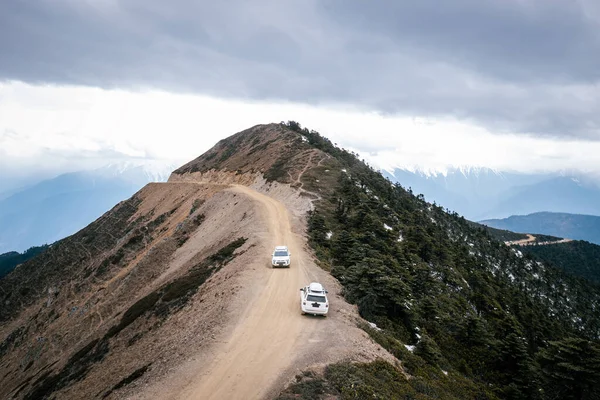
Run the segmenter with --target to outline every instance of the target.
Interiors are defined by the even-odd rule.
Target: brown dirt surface
[[[264,253],[248,265],[251,274],[244,277],[243,289],[231,301],[229,326],[218,336],[216,345],[175,369],[161,381],[156,382],[143,392],[135,394],[131,398],[198,399],[257,399],[273,397],[302,370],[309,368],[319,368],[331,363],[343,360],[370,361],[380,356],[394,362],[393,357],[371,341],[366,333],[356,327],[359,318],[355,307],[346,303],[340,295],[341,287],[331,276],[315,265],[303,235],[294,233],[289,212],[281,202],[243,186],[235,185],[231,190],[246,196],[258,207],[263,220],[268,222],[266,232],[262,232]],[[320,281],[330,290],[331,310],[327,318],[300,315],[299,288],[312,281]],[[288,269],[272,269],[269,265],[269,254],[273,247],[279,244],[287,244],[292,254],[293,265]]]
[[[238,237],[248,238],[233,260],[211,276],[184,307],[162,319],[151,314],[138,319],[108,341],[108,349],[99,361],[92,363],[83,377],[57,389],[55,394],[66,399],[99,397],[114,398],[214,398],[243,399],[275,397],[302,369],[317,368],[342,360],[368,361],[380,356],[394,362],[393,357],[371,341],[365,332],[357,328],[358,316],[356,307],[346,303],[340,295],[341,288],[335,279],[315,265],[305,237],[305,212],[312,208],[311,200],[289,185],[276,182],[266,183],[261,176],[236,176],[248,186],[232,183],[228,185],[191,181],[149,185],[138,193],[139,203],[128,222],[145,233],[142,244],[125,252],[122,262],[90,280],[56,283],[54,292],[24,310],[19,317],[0,327],[0,337],[6,338],[21,325],[27,330],[0,360],[0,397],[21,398],[39,387],[46,372],[52,377],[68,369],[68,360],[88,343],[103,336],[133,303],[189,272],[194,265]],[[299,288],[312,281],[319,281],[328,287],[331,307],[328,317],[318,318],[300,315]],[[269,262],[271,251],[276,244],[287,244],[291,250],[293,263],[290,269],[271,269]],[[87,267],[97,272],[102,260],[115,254],[118,248],[127,248],[135,229],[117,240],[118,246],[83,264],[81,275]],[[186,222],[200,214],[206,216],[200,226],[189,230],[187,239],[180,247],[174,243]],[[111,388],[145,365],[149,365],[144,375],[111,393]],[[193,205],[198,199],[202,204],[190,215]],[[158,224],[161,215],[168,215]]]

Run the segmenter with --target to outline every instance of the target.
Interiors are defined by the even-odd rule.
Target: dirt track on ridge
[[[505,244],[510,245],[517,245],[521,246],[528,243],[534,242],[536,239],[536,237],[530,234],[527,234],[527,238],[513,241],[506,241]]]
[[[535,244],[536,245],[547,245],[563,243],[567,243],[573,241],[572,239],[565,238],[555,241],[536,242],[537,238],[531,234],[527,234],[528,238],[514,241],[508,241],[504,243],[507,245],[511,246],[509,245],[527,246]]]
[[[231,190],[245,194],[262,207],[269,221],[269,228],[272,238],[271,248],[278,244],[288,245],[292,254],[292,264],[290,269],[274,269],[268,280],[249,302],[230,338],[224,343],[204,375],[182,393],[182,398],[197,399],[256,399],[265,397],[271,387],[282,371],[289,367],[297,353],[298,342],[318,328],[318,320],[301,316],[299,310],[299,288],[308,283],[309,275],[305,263],[309,256],[303,252],[302,239],[292,232],[288,211],[283,204],[269,197],[244,186],[235,185]]]
[[[189,331],[201,335],[196,342],[193,338],[186,340],[185,355],[174,358],[175,364],[156,366],[152,377],[140,388],[130,387],[129,399],[185,399],[204,400],[273,399],[300,373],[308,369],[320,371],[327,365],[342,361],[368,362],[380,357],[395,364],[395,358],[370,339],[367,333],[357,326],[360,320],[356,306],[348,304],[341,295],[341,285],[328,273],[315,264],[305,237],[305,221],[302,217],[308,199],[297,196],[296,191],[288,186],[277,184],[254,188],[230,182],[229,186],[207,203],[211,208],[203,225],[204,233],[222,229],[213,224],[221,224],[232,230],[231,221],[239,220],[242,212],[233,205],[225,212],[219,209],[219,202],[238,202],[254,221],[255,227],[247,226],[231,235],[230,239],[244,234],[253,245],[246,253],[235,259],[206,283],[206,288],[198,297],[186,317],[190,322],[219,328],[205,335],[206,328]],[[330,311],[326,318],[300,315],[299,288],[313,281],[321,282],[329,291]],[[292,254],[291,268],[273,269],[270,265],[270,253],[275,245],[288,245]],[[181,257],[187,252],[194,253],[212,239],[205,235],[193,236],[184,246]],[[209,302],[214,298],[220,312],[209,318],[202,307],[213,307]],[[179,335],[171,329],[185,328],[189,322],[182,320],[165,330],[165,334]],[[202,185],[206,182],[189,180],[192,185]],[[235,294],[227,295],[233,288]]]

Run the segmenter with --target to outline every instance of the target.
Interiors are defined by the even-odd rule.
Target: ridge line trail
[[[536,237],[530,234],[526,234],[528,237],[525,239],[523,239],[515,241],[509,241],[505,242],[505,244],[511,246],[509,245],[527,246],[531,245],[536,241]],[[562,238],[564,239],[556,240],[558,241],[554,241],[540,242],[534,244],[538,245],[546,245],[563,243],[567,243],[572,241],[572,239]]]
[[[522,245],[526,243],[532,242],[536,240],[536,237],[530,234],[526,234],[527,236],[527,238],[514,241],[506,241],[505,243],[508,245]]]
[[[320,321],[316,318],[304,317],[300,314],[299,297],[299,288],[308,283],[310,275],[306,263],[310,256],[303,251],[303,238],[293,233],[288,211],[282,203],[268,196],[259,193],[245,186],[232,185],[228,190],[243,194],[259,204],[269,224],[269,238],[265,241],[272,249],[276,245],[287,245],[292,255],[292,263],[290,269],[272,269],[267,280],[258,287],[248,302],[230,337],[226,339],[205,372],[183,390],[181,398],[209,400],[260,399],[266,397],[282,372],[292,365],[295,357],[300,355],[299,349],[304,342],[300,339],[317,329]],[[265,268],[270,267],[270,252],[264,256],[264,262],[257,263]]]

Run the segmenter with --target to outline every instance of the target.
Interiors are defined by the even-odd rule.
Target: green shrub
[[[114,391],[119,389],[129,384],[143,376],[152,364],[150,363],[136,370],[131,374],[123,379],[114,386],[101,397],[106,398]]]
[[[107,339],[112,337],[116,335],[132,323],[139,317],[152,308],[160,298],[161,294],[157,291],[156,291],[149,294],[138,301],[131,306],[123,315],[120,322],[109,330],[105,336]]]
[[[290,168],[286,166],[288,158],[284,156],[282,156],[272,164],[272,166],[263,174],[267,182],[278,181],[282,180],[286,175]]]

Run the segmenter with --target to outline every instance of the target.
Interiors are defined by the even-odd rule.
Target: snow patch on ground
[[[393,230],[393,228],[384,223],[383,225],[386,230]]]
[[[378,331],[381,331],[381,327],[380,329],[375,323],[369,322],[367,323],[371,326],[370,327]]]
[[[414,352],[416,346],[412,345],[404,345],[407,350],[411,352]]]

